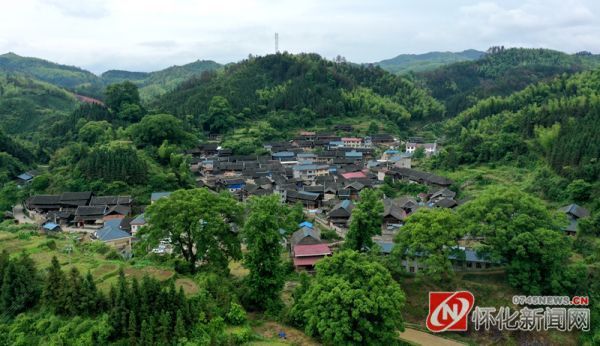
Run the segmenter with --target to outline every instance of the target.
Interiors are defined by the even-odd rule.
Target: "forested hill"
[[[383,60],[375,63],[374,64],[390,72],[399,74],[411,72],[420,72],[432,70],[439,67],[458,62],[475,60],[480,58],[486,53],[472,49],[471,49],[460,52],[430,52],[422,54],[402,54],[390,59]]]
[[[105,72],[100,76],[105,84],[119,83],[125,81],[130,81],[136,84],[140,89],[140,96],[143,100],[147,101],[152,99],[174,89],[178,85],[184,81],[205,71],[211,71],[219,69],[222,65],[210,60],[199,60],[191,63],[179,66],[174,66],[161,70],[147,73],[143,72],[133,72],[116,70],[112,70]]]
[[[62,65],[41,59],[30,57],[23,57],[13,53],[0,55],[0,73],[13,74],[20,74],[64,88],[74,91],[74,92],[88,96],[97,97],[101,94],[104,87],[104,84],[99,77],[88,71],[72,66]]]
[[[554,77],[566,73],[570,74],[600,66],[600,55],[573,55],[546,49],[537,49],[493,47],[488,54],[477,60],[456,63],[418,74],[418,78],[431,90],[433,96],[444,103],[449,115],[456,115],[461,111],[475,104],[478,100],[491,96],[507,96],[513,92],[518,91],[533,83],[549,80]]]
[[[444,107],[429,95],[427,91],[415,85],[410,81],[385,71],[378,67],[363,67],[352,64],[327,61],[316,54],[296,54],[279,54],[255,57],[225,67],[223,73],[207,73],[186,82],[172,92],[159,99],[154,105],[158,110],[181,116],[192,115],[203,125],[205,130],[213,132],[224,132],[245,121],[256,120],[267,120],[276,129],[296,128],[313,125],[315,121],[326,119],[333,120],[340,117],[365,116],[389,122],[395,126],[404,127],[410,119],[440,118],[444,113]]]
[[[56,120],[69,114],[76,108],[77,102],[73,94],[59,87],[27,77],[23,75],[14,74],[6,75],[0,72],[0,128],[10,134],[16,134],[35,131],[36,129],[46,127],[51,124]]]
[[[580,178],[592,182],[600,181],[600,68],[571,76],[563,75],[551,81],[532,85],[521,91],[506,97],[491,97],[481,101],[448,122],[446,132],[452,144],[447,147],[447,153],[439,157],[439,163],[453,168],[460,164],[506,161],[525,163],[535,161],[536,156],[543,156],[554,170],[567,178],[574,179]]]

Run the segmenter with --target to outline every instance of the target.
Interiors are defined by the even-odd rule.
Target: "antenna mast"
[[[275,53],[279,53],[279,34],[276,32],[274,36],[275,40]]]

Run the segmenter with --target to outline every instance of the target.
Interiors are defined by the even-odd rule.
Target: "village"
[[[186,152],[190,157],[190,168],[198,187],[205,187],[214,192],[229,191],[238,201],[244,201],[251,197],[275,194],[280,196],[281,203],[301,204],[306,218],[289,237],[282,232],[281,243],[291,258],[296,269],[312,271],[317,261],[332,254],[343,242],[352,218],[352,213],[363,189],[381,188],[387,182],[399,182],[419,185],[420,193],[397,196],[393,198],[383,195],[384,212],[381,216],[381,234],[372,238],[382,255],[390,255],[394,246],[393,240],[408,217],[422,208],[455,208],[466,201],[456,199],[457,193],[450,188],[453,183],[450,179],[413,168],[413,158],[437,155],[439,148],[438,142],[415,137],[402,141],[389,134],[379,134],[363,137],[342,137],[327,133],[301,131],[290,141],[263,143],[268,155],[233,156],[231,149],[221,147],[217,141],[206,142]],[[143,212],[144,206],[136,206],[131,196],[98,196],[88,192],[65,192],[59,195],[33,195],[25,202],[21,211],[26,222],[38,223],[43,232],[67,231],[83,234],[85,239],[101,241],[113,247],[125,258],[131,257],[133,244],[138,240],[137,233],[146,223]],[[478,255],[473,246],[473,239],[464,239],[451,258],[454,270],[479,270],[493,267],[498,264]],[[573,204],[560,209],[568,216],[570,223],[564,230],[567,235],[575,235],[578,219],[589,215],[588,210]],[[409,273],[415,273],[424,268],[416,258],[404,258],[401,266]],[[168,241],[164,241],[151,252],[158,254],[172,253],[172,248]],[[151,203],[169,196],[171,192],[153,192],[150,199]],[[33,178],[34,173],[23,173],[18,178],[23,185]],[[351,126],[339,128],[335,130],[352,131]]]

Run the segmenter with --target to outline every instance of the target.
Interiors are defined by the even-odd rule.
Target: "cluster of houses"
[[[412,157],[417,149],[422,148],[425,155],[436,155],[438,148],[437,142],[427,143],[421,138],[410,138],[403,143],[404,150],[400,150],[401,143],[391,135],[382,134],[365,137],[341,137],[302,130],[292,141],[264,143],[268,155],[233,155],[231,150],[220,147],[218,143],[206,143],[186,152],[192,157],[190,169],[195,176],[197,185],[217,191],[228,191],[241,201],[253,196],[277,194],[283,203],[295,204],[301,203],[314,222],[302,222],[290,237],[282,229],[282,239],[297,269],[311,270],[319,259],[331,255],[335,247],[321,239],[320,227],[334,229],[342,239],[347,232],[359,194],[363,189],[376,188],[389,179],[427,186],[427,191],[415,196],[383,197],[382,234],[374,238],[384,254],[390,254],[394,245],[392,239],[410,215],[422,208],[454,208],[461,203],[450,188],[453,182],[447,178],[412,168]],[[134,217],[132,210],[133,199],[129,196],[96,196],[91,192],[66,192],[59,195],[35,195],[25,202],[26,211],[48,232],[54,232],[66,227],[92,230],[94,237],[111,245],[124,252],[130,251],[135,235],[146,222],[143,212]],[[451,259],[456,270],[464,270],[488,268],[495,264],[477,255],[475,251],[466,247],[459,247]],[[560,209],[570,218],[565,232],[570,235],[575,234],[578,219],[590,213],[575,204]],[[417,259],[404,259],[402,264],[408,272],[417,272],[423,268]],[[151,195],[151,202],[169,196],[170,192],[156,192]],[[152,251],[160,254],[170,252],[167,242]],[[25,184],[34,177],[28,173],[19,177]]]
[[[64,230],[84,231],[91,234],[93,238],[100,240],[114,247],[122,253],[127,254],[131,252],[132,241],[139,230],[145,223],[143,214],[133,217],[132,211],[133,199],[129,196],[96,196],[91,191],[85,192],[65,192],[59,195],[34,195],[25,201],[25,210],[31,219],[39,223],[42,230],[46,232],[58,232]],[[155,200],[162,197],[168,196],[168,193],[153,193],[151,199]]]

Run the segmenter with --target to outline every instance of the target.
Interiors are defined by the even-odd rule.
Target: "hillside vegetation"
[[[543,157],[556,172],[571,179],[580,178],[594,183],[600,179],[600,96],[600,69],[581,73],[571,76],[562,76],[549,82],[539,83],[506,97],[491,97],[481,101],[447,123],[446,130],[452,144],[447,147],[447,153],[438,158],[444,165],[452,167],[467,163],[481,162],[526,162],[539,156]]]
[[[420,72],[429,71],[447,65],[458,62],[475,60],[480,58],[486,53],[476,50],[471,49],[460,52],[430,52],[422,54],[402,54],[390,59],[383,60],[375,63],[374,64],[390,72],[398,74],[402,74],[410,72]]]
[[[111,70],[103,73],[101,77],[105,84],[111,84],[126,81],[130,81],[136,84],[140,89],[140,96],[144,101],[148,101],[165,93],[174,89],[181,83],[188,79],[207,71],[211,71],[219,69],[221,65],[213,61],[207,60],[198,60],[198,61],[179,66],[174,66],[161,70],[147,73],[143,72],[133,72],[117,70]]]
[[[536,49],[514,48],[507,49],[499,48],[477,60],[457,63],[431,71],[421,73],[417,76],[432,93],[435,98],[444,103],[449,115],[456,115],[461,111],[475,104],[478,100],[492,96],[506,96],[531,84],[549,80],[564,73],[570,74],[600,66],[600,55],[573,55],[546,49]]]
[[[362,116],[385,121],[391,129],[405,128],[410,120],[440,118],[444,113],[444,107],[429,95],[427,91],[415,85],[411,81],[391,74],[377,67],[362,67],[351,64],[328,61],[315,54],[292,55],[286,53],[252,58],[226,67],[222,73],[208,73],[184,83],[174,91],[160,98],[153,106],[159,110],[182,117],[190,115],[206,132],[223,133],[257,120],[267,121],[270,126],[281,131],[313,126],[320,122],[331,122],[344,117]]]

